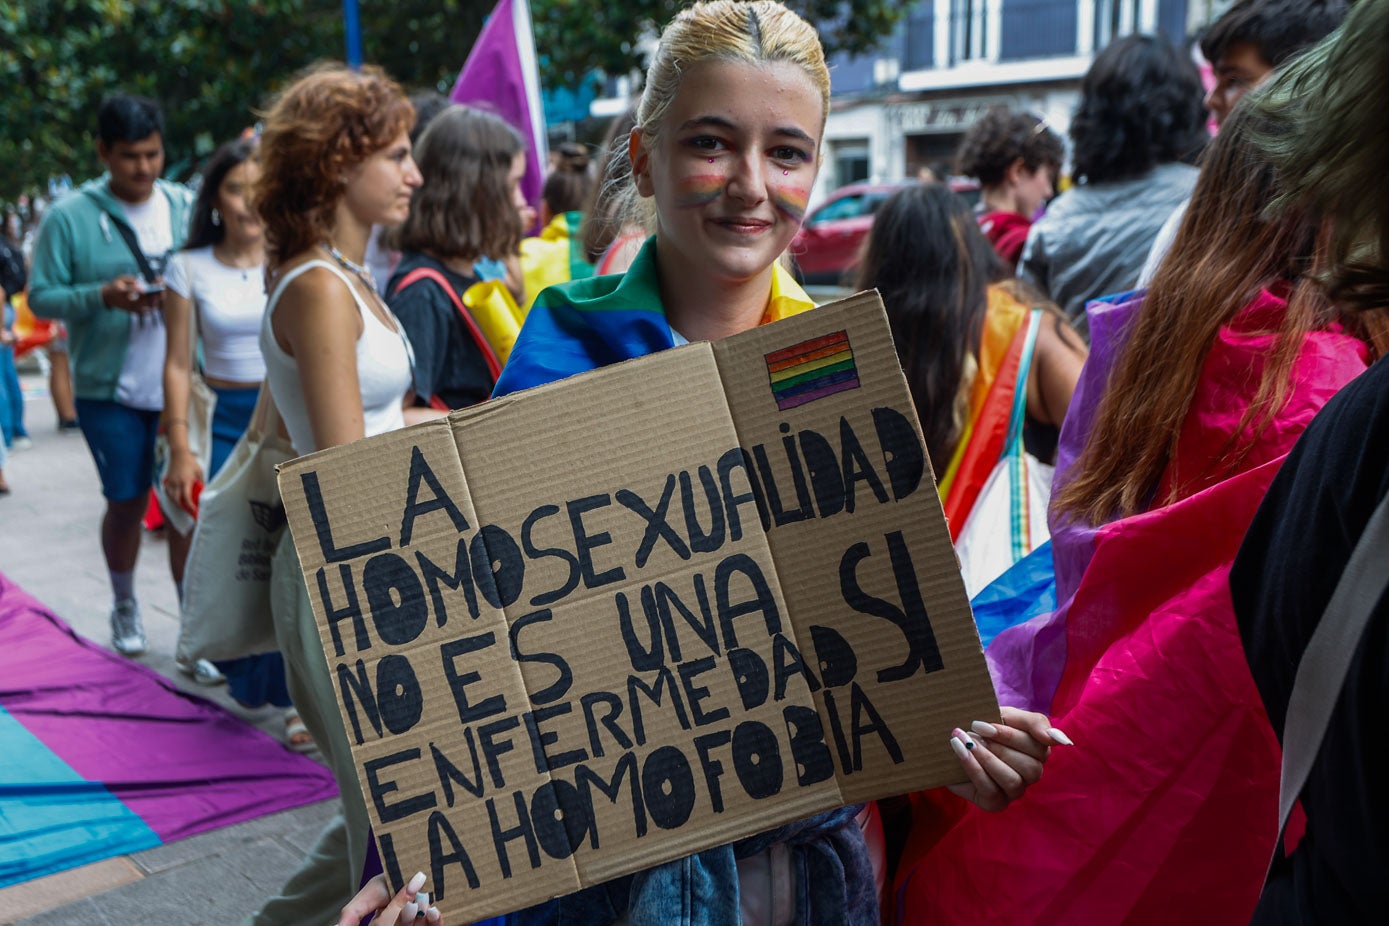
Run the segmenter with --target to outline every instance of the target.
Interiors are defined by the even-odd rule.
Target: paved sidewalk
[[[228,827],[139,853],[112,859],[0,890],[0,926],[125,926],[129,924],[236,924],[274,894],[298,865],[337,806],[336,799]],[[87,638],[109,647],[110,592],[97,530],[103,506],[96,472],[80,432],[57,432],[55,414],[41,377],[24,375],[26,425],[33,439],[33,449],[11,452],[4,474],[14,493],[0,500],[0,569]],[[178,629],[176,594],[168,571],[166,543],[146,533],[137,572],[137,586],[150,647],[140,661],[189,690],[208,697],[282,741],[284,729],[279,709],[244,710],[228,697],[224,686],[202,689],[176,670],[173,655]]]

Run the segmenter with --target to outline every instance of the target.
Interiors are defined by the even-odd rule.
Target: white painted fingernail
[[[413,895],[419,892],[423,886],[426,880],[426,875],[422,872],[417,872],[412,878],[407,886],[407,894]]]
[[[415,900],[418,910],[417,916],[424,916],[430,904],[430,895],[426,892],[422,892],[416,895]]]
[[[427,912],[426,917],[428,922],[433,923],[437,923],[441,921],[441,916],[440,912],[437,908],[431,906]]]
[[[415,920],[418,910],[418,906],[413,900],[405,904],[402,910],[401,919],[407,922]]]
[[[968,748],[960,737],[952,735],[950,739],[950,743],[951,747],[962,760],[968,755]]]
[[[981,721],[974,721],[971,726],[972,731],[981,735],[989,737],[996,737],[999,731],[995,726],[989,723]]]
[[[1052,727],[1047,730],[1047,734],[1056,742],[1062,745],[1073,746],[1074,744],[1070,738],[1062,731],[1058,728]]]

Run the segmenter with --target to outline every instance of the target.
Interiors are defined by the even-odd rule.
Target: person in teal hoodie
[[[101,526],[101,541],[111,579],[114,603],[111,615],[113,647],[130,657],[145,651],[146,642],[134,589],[134,570],[140,546],[142,517],[154,472],[154,447],[162,406],[162,371],[166,336],[160,315],[163,265],[170,252],[183,245],[193,196],[186,188],[159,179],[164,163],[162,114],[157,104],[143,97],[120,95],[105,99],[98,112],[98,155],[108,172],[60,200],[48,210],[39,229],[33,256],[29,301],[35,315],[67,322],[79,424],[93,455],[107,503]],[[168,427],[187,426],[186,422],[170,422]]]

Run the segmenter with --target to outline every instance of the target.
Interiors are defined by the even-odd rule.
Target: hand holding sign
[[[1004,706],[1001,710],[1002,723],[996,724],[980,721],[972,722],[970,734],[958,728],[952,732],[951,745],[969,778],[968,783],[950,786],[951,792],[990,812],[1001,811],[1039,780],[1053,744],[1072,745],[1068,737],[1052,726],[1045,715]]]
[[[716,342],[703,342],[605,369],[292,462],[280,470],[282,493],[389,883],[417,867],[429,873],[433,893],[476,918],[502,913],[846,805],[963,781],[980,804],[999,807],[1038,775],[1046,746],[1026,742],[1046,718],[999,713],[881,301],[869,294]],[[962,762],[947,744],[959,718],[979,718],[996,733]]]
[[[428,903],[428,895],[419,893],[426,880],[424,873],[417,873],[408,884],[392,897],[382,874],[369,880],[340,914],[338,926],[358,926],[368,915],[376,914],[372,922],[381,926],[418,926],[422,918],[430,926],[445,926],[441,911]]]

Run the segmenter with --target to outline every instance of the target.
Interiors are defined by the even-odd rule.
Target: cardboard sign
[[[388,877],[426,871],[436,897],[471,919],[507,912],[840,806],[965,780],[948,743],[952,727],[999,715],[918,425],[879,298],[871,292],[718,342],[686,346],[504,398],[442,419],[295,460],[280,472],[283,498]]]

